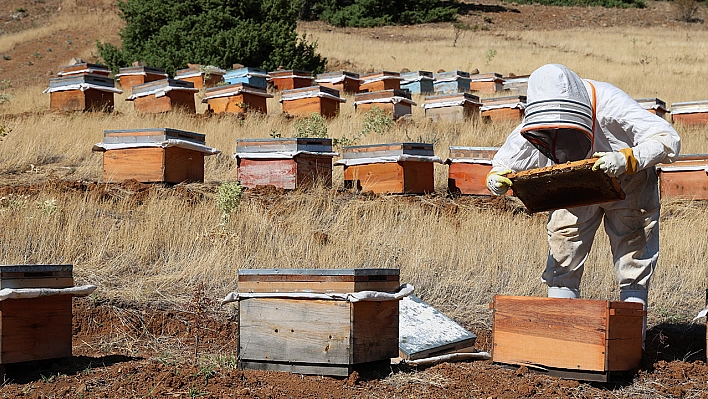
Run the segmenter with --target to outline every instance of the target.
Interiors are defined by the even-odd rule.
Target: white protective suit
[[[533,136],[533,129],[546,128],[566,128],[582,134],[569,140],[559,139],[540,149],[550,156],[556,155],[565,162],[562,144],[585,143],[579,147],[591,149],[580,159],[591,157],[594,152],[619,152],[626,156],[627,172],[617,177],[626,196],[624,200],[602,204],[557,210],[550,213],[547,229],[550,251],[542,278],[549,288],[549,297],[578,298],[583,269],[597,229],[604,217],[605,229],[610,241],[614,264],[620,287],[620,300],[643,303],[646,309],[649,282],[657,262],[659,251],[659,204],[657,178],[654,165],[661,162],[672,162],[677,158],[680,148],[680,137],[668,122],[644,109],[625,92],[608,83],[580,79],[576,74],[561,65],[553,64],[541,67],[530,76],[527,93],[528,103],[524,120],[509,136],[494,158],[492,173],[508,170],[517,171],[553,165],[552,161],[538,149],[544,144]]]

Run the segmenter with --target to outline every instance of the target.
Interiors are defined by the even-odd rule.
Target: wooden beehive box
[[[129,101],[133,101],[135,110],[146,113],[161,113],[179,109],[187,113],[196,113],[196,108],[194,94],[198,91],[191,82],[173,79],[164,79],[138,85],[132,87],[132,95],[125,100]]]
[[[0,341],[0,365],[29,361],[68,357],[72,356],[72,295],[57,295],[22,299],[7,299],[0,302],[0,330],[2,334]],[[1,288],[66,288],[73,287],[72,265],[2,265],[0,269],[0,284]]]
[[[163,68],[159,68],[144,66],[132,66],[119,69],[119,74],[116,75],[122,88],[126,90],[132,89],[133,86],[168,78],[168,76]]]
[[[315,84],[331,88],[337,90],[341,93],[358,93],[361,80],[359,74],[350,72],[340,71],[335,72],[329,72],[316,75]]]
[[[434,156],[433,145],[425,143],[392,143],[390,144],[380,144],[343,147],[343,158],[341,162],[344,166],[344,183],[346,188],[356,188],[365,192],[399,194],[421,194],[434,192],[434,162],[428,159]]]
[[[434,93],[434,80],[433,73],[428,71],[414,71],[412,72],[404,72],[400,74],[401,79],[399,88],[408,90],[413,94]]]
[[[361,80],[359,91],[363,93],[366,92],[378,92],[386,90],[400,90],[401,77],[398,72],[381,71],[377,72],[369,73],[360,76]]]
[[[376,364],[390,365],[390,358],[398,356],[398,326],[399,320],[398,301],[371,301],[349,302],[333,300],[253,297],[239,299],[239,367],[246,369],[258,369],[284,371],[296,373],[347,377],[358,366]],[[394,292],[399,286],[399,269],[274,269],[246,270],[240,269],[238,279],[239,292],[281,293],[348,293],[369,290]]]
[[[448,176],[448,191],[453,194],[474,195],[491,195],[486,185],[486,178],[492,167],[492,160],[499,148],[493,147],[469,147],[451,146],[450,149]]]
[[[624,199],[625,195],[616,178],[609,176],[600,170],[593,171],[592,167],[597,158],[593,158],[535,169],[505,175],[513,182],[514,193],[522,202],[531,213],[609,202]]]
[[[265,90],[267,87],[268,72],[264,69],[249,67],[242,67],[244,68],[239,68],[226,72],[223,77],[225,82],[230,85],[232,84],[241,83],[257,87]]]
[[[243,139],[237,141],[237,151],[236,155],[238,179],[243,186],[249,188],[265,185],[269,185],[284,189],[294,189],[320,183],[327,187],[332,187],[332,159],[335,154],[332,150],[332,140],[320,138],[265,138],[263,139]]]
[[[277,70],[268,73],[272,85],[277,91],[290,90],[312,86],[313,82],[312,74],[310,71],[294,70]]]
[[[696,200],[708,200],[708,154],[688,154],[679,156],[678,160],[671,164],[658,164],[657,169],[659,177],[660,198],[678,198]]]
[[[60,67],[60,71],[57,75],[61,77],[64,77],[76,75],[84,75],[88,74],[93,75],[98,75],[106,77],[110,75],[111,71],[107,66],[99,64],[89,63],[79,63]]]
[[[521,95],[525,96],[527,91],[528,85],[528,80],[530,75],[513,75],[511,76],[503,77],[503,84],[502,89],[516,95]]]
[[[339,91],[328,87],[320,86],[310,86],[291,90],[283,90],[280,101],[282,104],[283,112],[293,116],[307,116],[313,113],[317,113],[327,118],[336,117],[339,113],[340,107],[340,103],[347,101],[339,96]]]
[[[490,98],[485,98],[481,100],[482,106],[480,109],[483,120],[493,122],[497,121],[518,120],[523,119],[526,100],[526,96],[517,95],[515,96],[509,96]]]
[[[689,125],[703,125],[708,124],[708,100],[703,100],[701,101],[697,101],[673,103],[671,105],[671,115],[673,123],[681,123]]]
[[[640,303],[599,300],[520,297],[495,295],[493,305],[493,362],[517,365],[527,365],[534,369],[544,370],[550,374],[568,378],[595,381],[608,381],[614,373],[634,372],[639,368],[642,356],[642,323],[646,312]]]
[[[210,66],[192,65],[190,67],[178,70],[175,73],[175,79],[186,81],[193,83],[193,87],[197,89],[212,87],[216,86],[224,81],[224,74],[227,72],[217,67]]]
[[[114,87],[114,79],[102,75],[82,74],[75,74],[57,78],[50,78],[49,88],[43,92],[50,94],[50,109],[53,111],[112,111],[114,107],[114,94],[123,92]]]
[[[206,97],[201,101],[208,104],[208,112],[212,112],[217,114],[224,113],[235,113],[242,114],[246,112],[256,112],[267,113],[267,98],[271,98],[274,96],[268,93],[265,88],[261,88],[244,83],[236,83],[223,86],[219,86],[206,89]]]
[[[104,142],[94,146],[94,151],[103,151],[103,181],[109,183],[121,182],[127,179],[133,179],[146,183],[161,183],[204,182],[204,156],[213,154],[205,145],[205,135],[196,133],[167,128],[150,128],[146,129],[120,130],[104,130]],[[170,140],[174,145],[164,145]]]
[[[355,94],[355,100],[354,105],[357,112],[366,112],[372,108],[377,107],[383,110],[395,120],[405,116],[412,114],[412,106],[417,104],[411,100],[410,92],[406,90],[398,90],[391,89],[380,91]]]
[[[434,73],[434,93],[447,94],[470,91],[470,76],[469,72],[455,70],[451,71]]]
[[[442,95],[430,96],[426,97],[422,105],[425,111],[425,116],[435,121],[458,122],[469,120],[479,117],[480,113],[480,108],[482,104],[477,96],[467,93],[452,93]]]
[[[495,73],[486,73],[482,74],[478,74],[470,75],[470,91],[477,91],[486,93],[490,93],[499,92],[503,90],[503,79],[501,74]]]
[[[669,111],[666,107],[666,103],[662,100],[658,98],[641,98],[636,100],[643,108],[652,113],[665,119],[665,115],[669,113]]]

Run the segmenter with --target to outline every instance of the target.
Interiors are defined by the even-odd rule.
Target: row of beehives
[[[448,160],[444,161],[434,154],[432,143],[393,143],[343,147],[340,159],[333,163],[333,158],[340,155],[332,150],[332,139],[312,138],[264,138],[238,140],[234,157],[237,161],[237,178],[243,186],[250,188],[266,185],[284,189],[296,189],[316,182],[331,187],[333,165],[344,166],[344,183],[346,188],[356,188],[365,192],[403,194],[421,194],[434,192],[434,163],[449,164],[448,185],[449,192],[472,195],[489,195],[485,183],[496,148],[451,146]],[[204,180],[204,156],[216,154],[219,150],[206,146],[205,135],[166,128],[129,130],[108,130],[104,132],[104,141],[95,145],[93,150],[103,152],[103,181],[108,182],[119,182],[130,179],[146,182],[163,182],[167,183],[200,182]],[[681,197],[704,200],[708,198],[708,155],[682,155],[676,163],[658,166],[662,198]]]

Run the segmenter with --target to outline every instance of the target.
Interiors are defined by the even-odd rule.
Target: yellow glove
[[[493,194],[497,196],[505,194],[512,185],[511,180],[503,176],[512,172],[511,170],[503,170],[505,171],[494,172],[490,173],[487,177],[486,183],[487,187]]]

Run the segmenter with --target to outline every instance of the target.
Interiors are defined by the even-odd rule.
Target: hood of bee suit
[[[593,137],[593,110],[592,103],[582,79],[574,72],[559,64],[548,64],[539,68],[530,75],[527,90],[527,104],[521,130],[521,134],[547,157],[557,163],[561,163],[583,159],[589,156],[592,149]]]

